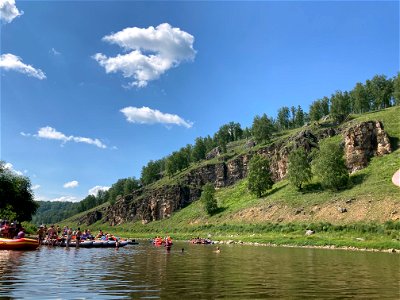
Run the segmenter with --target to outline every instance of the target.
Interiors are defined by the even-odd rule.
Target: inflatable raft
[[[26,238],[14,239],[10,239],[0,238],[0,250],[34,250],[39,247],[39,243],[37,240]]]

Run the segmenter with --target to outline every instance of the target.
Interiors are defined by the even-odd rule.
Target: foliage
[[[19,175],[14,172],[7,169],[4,162],[0,160],[0,212],[1,212],[10,216],[15,216],[15,219],[19,221],[30,221],[38,206],[34,200],[34,196],[31,187],[31,183],[29,178]]]
[[[206,183],[208,184],[204,185],[203,190],[201,196],[201,201],[203,202],[205,210],[209,215],[213,215],[218,210],[218,206],[217,201],[215,197],[215,190],[214,186],[210,183]]]
[[[224,125],[219,128],[218,132],[214,135],[214,139],[219,147],[221,147],[222,150],[225,154],[226,150],[226,147],[229,142],[232,142],[241,139],[243,134],[243,129],[242,131],[241,126],[239,123],[231,122],[229,123]]]
[[[366,112],[370,110],[370,104],[371,100],[369,96],[368,92],[365,86],[361,83],[357,83],[353,90],[350,93],[353,111],[355,113],[361,113]]]
[[[344,121],[348,116],[351,112],[351,106],[350,97],[349,93],[345,91],[346,92],[337,91],[336,93],[332,95],[330,101],[331,101],[330,114],[332,118],[336,121],[340,123]]]
[[[392,103],[390,102],[393,90],[393,84],[390,79],[386,79],[386,75],[375,75],[371,80],[367,80],[366,84],[367,92],[371,95],[372,101],[371,105],[373,109],[381,109],[389,107]]]
[[[289,127],[290,122],[289,117],[290,112],[288,107],[284,106],[279,109],[278,110],[277,118],[278,128],[283,129],[288,129]]]
[[[274,129],[273,126],[271,119],[269,119],[267,115],[263,114],[260,118],[257,114],[254,118],[252,127],[251,131],[253,135],[253,136],[257,143],[268,142],[271,138]]]
[[[269,164],[269,160],[267,158],[257,154],[252,157],[249,163],[248,186],[249,191],[254,194],[258,197],[261,197],[264,192],[271,188],[273,184],[272,177]]]
[[[312,177],[311,168],[310,162],[304,149],[303,148],[299,148],[290,153],[289,157],[288,172],[288,178],[291,184],[292,184],[299,189],[302,189],[302,184],[310,181]]]
[[[398,75],[393,78],[393,94],[394,104],[396,105],[400,105],[400,72],[399,72],[396,74]]]
[[[333,190],[338,190],[343,188],[347,186],[349,179],[349,175],[345,163],[343,150],[337,143],[327,142],[320,142],[320,149],[316,157],[313,161],[314,172],[320,180],[323,187]]]
[[[129,194],[138,189],[141,187],[139,180],[138,180],[133,177],[132,178],[128,178],[120,179],[115,183],[114,183],[108,191],[108,201],[112,204],[114,204],[118,196],[123,196]],[[92,199],[90,195],[86,198],[91,199]],[[95,206],[97,206],[96,205],[89,207],[91,208]],[[98,205],[101,204],[100,202]]]
[[[194,162],[198,162],[206,158],[207,150],[206,144],[203,138],[199,137],[195,139],[195,144],[192,150],[192,161]]]
[[[329,108],[329,98],[325,97],[321,99],[319,99],[317,100],[312,103],[309,109],[309,116],[311,121],[318,121],[323,117],[329,114],[330,113]]]
[[[80,206],[80,202],[75,202],[45,201],[38,201],[38,208],[36,212],[32,218],[32,223],[37,225],[44,224],[54,224],[60,221],[70,217],[78,213]]]
[[[140,180],[143,185],[148,185],[158,180],[162,177],[162,173],[164,170],[165,160],[163,159],[159,159],[161,160],[155,160],[157,161],[150,160],[147,165],[142,167],[141,175],[141,179]]]

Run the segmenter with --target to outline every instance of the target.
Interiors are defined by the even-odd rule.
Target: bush
[[[215,198],[215,191],[214,187],[211,183],[207,183],[203,188],[203,190],[201,196],[201,200],[204,204],[205,211],[210,215],[212,215],[217,212],[218,208],[217,201]]]
[[[261,197],[263,193],[272,187],[273,183],[268,159],[257,154],[252,157],[249,163],[248,187],[251,193],[255,194],[257,197]]]
[[[320,180],[323,187],[333,190],[338,190],[343,188],[347,186],[349,180],[349,176],[347,168],[345,164],[344,157],[344,153],[342,148],[338,144],[330,142],[320,143],[320,150],[317,155],[313,163],[314,172]]]
[[[311,167],[306,153],[303,148],[298,148],[289,155],[288,176],[290,183],[299,189],[302,189],[302,184],[308,182],[312,178]]]

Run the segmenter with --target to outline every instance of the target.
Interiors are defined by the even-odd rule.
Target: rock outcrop
[[[367,121],[369,122],[364,122],[347,129],[344,133],[344,139],[346,162],[348,168],[351,173],[366,167],[371,157],[376,156],[381,156],[385,154],[391,153],[391,147],[389,138],[387,134],[384,130],[383,125],[380,121]]]
[[[137,190],[134,194],[118,198],[115,204],[100,211],[90,213],[78,222],[89,225],[101,219],[111,225],[115,225],[131,221],[141,221],[145,223],[170,217],[173,212],[181,209],[200,198],[202,187],[207,183],[212,183],[216,188],[220,188],[232,185],[247,176],[249,161],[255,153],[269,157],[271,172],[275,182],[284,178],[287,172],[288,160],[289,155],[292,150],[301,147],[308,152],[318,147],[318,140],[339,134],[340,130],[329,128],[319,130],[315,134],[307,128],[283,141],[255,150],[249,149],[247,153],[241,154],[227,160],[220,160],[216,163],[210,163],[199,167],[188,172],[180,177],[176,184],[163,186],[158,188]],[[352,172],[366,166],[370,157],[374,155],[382,155],[390,152],[390,144],[388,136],[384,131],[382,123],[370,121],[353,126],[344,132],[344,143],[347,165]],[[208,158],[219,156],[221,151],[216,147],[210,154]]]

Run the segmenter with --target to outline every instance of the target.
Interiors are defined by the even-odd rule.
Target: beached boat
[[[39,247],[39,243],[37,240],[26,238],[14,239],[10,239],[0,238],[0,250],[34,250]]]

